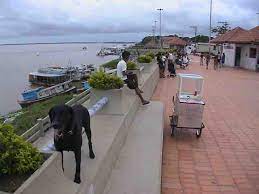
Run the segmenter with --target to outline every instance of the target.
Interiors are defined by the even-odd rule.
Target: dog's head
[[[51,125],[54,129],[54,139],[58,140],[59,139],[66,133],[70,130],[71,125],[73,117],[73,110],[70,106],[64,105],[57,105],[50,109],[49,113],[49,117],[51,122]]]

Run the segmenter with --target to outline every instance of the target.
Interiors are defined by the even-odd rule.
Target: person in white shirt
[[[169,76],[171,77],[174,76],[172,77],[176,76],[176,73],[174,65],[175,61],[175,56],[171,53],[169,53],[168,60],[168,66]]]
[[[149,104],[151,102],[144,100],[144,99],[141,94],[143,91],[139,89],[138,84],[138,79],[136,75],[131,72],[132,73],[127,73],[127,63],[129,59],[130,53],[128,51],[124,51],[122,54],[122,58],[117,65],[117,76],[121,78],[127,85],[130,89],[134,89],[136,93],[139,97],[143,105]]]

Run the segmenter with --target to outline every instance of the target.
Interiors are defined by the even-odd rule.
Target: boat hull
[[[53,95],[52,95],[44,97],[39,99],[26,101],[24,100],[18,100],[18,102],[22,108],[25,108],[35,103],[44,101],[56,96],[57,96],[68,93],[76,93],[76,87],[72,87],[67,90]]]

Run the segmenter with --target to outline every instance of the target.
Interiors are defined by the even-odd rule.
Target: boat
[[[95,69],[92,65],[86,65],[82,64],[82,65],[66,67],[52,67],[40,68],[37,72],[33,72],[29,73],[29,82],[32,84],[43,86],[52,86],[70,80],[75,81],[79,81],[84,78],[89,77],[92,72],[96,70]]]
[[[101,56],[116,55],[120,55],[122,53],[123,49],[124,48],[114,47],[104,47],[106,48],[101,48],[101,49],[97,54],[97,56]]]
[[[46,100],[55,96],[61,95],[67,93],[75,93],[76,91],[76,87],[71,84],[72,81],[68,81],[49,87],[48,88],[40,87],[33,89],[27,90],[22,93],[22,99],[20,100],[18,100],[18,102],[22,108],[24,108],[29,106],[37,102],[40,102]]]

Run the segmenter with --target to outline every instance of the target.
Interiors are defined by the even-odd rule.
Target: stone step
[[[104,190],[104,194],[161,194],[161,174],[162,156],[163,134],[163,127],[164,123],[163,116],[163,103],[153,101],[150,105],[140,108],[131,126],[125,143],[120,153],[117,161],[112,171],[111,176]]]

